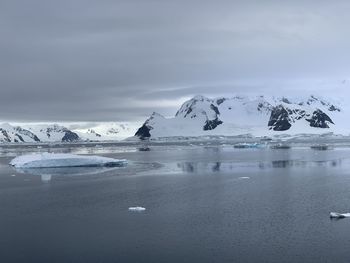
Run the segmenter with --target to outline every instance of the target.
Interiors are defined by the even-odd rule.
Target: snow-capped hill
[[[152,113],[152,114],[145,122],[137,131],[135,135],[136,136],[142,139],[148,138],[151,137],[150,131],[152,130],[154,126],[161,126],[158,128],[162,129],[166,129],[166,119],[161,115],[155,112]]]
[[[214,129],[223,122],[219,118],[220,113],[217,106],[216,106],[214,101],[207,98],[199,95],[184,103],[176,114],[174,118],[183,118],[198,119],[204,123],[203,128],[205,130],[210,130]]]
[[[290,134],[304,133],[349,132],[343,121],[338,121],[344,118],[344,113],[340,105],[322,98],[312,96],[305,98],[281,98],[261,96],[252,97],[242,96],[237,96],[230,98],[218,98],[212,99],[201,96],[197,96],[185,102],[177,112],[174,118],[166,118],[154,112],[134,135],[142,139],[153,137],[190,136],[215,135],[224,135],[229,136],[249,133],[253,135],[269,135],[284,132]]]
[[[35,134],[28,130],[22,128],[18,126],[12,126],[7,123],[5,123],[0,125],[0,142],[39,142],[40,140]]]
[[[70,142],[80,140],[79,136],[77,134],[62,126],[56,125],[39,125],[23,128],[19,126],[13,126],[7,123],[5,123],[0,125],[0,142],[5,142],[9,143],[16,142]]]
[[[0,142],[7,143],[28,142],[26,143],[39,142],[44,142],[42,143],[51,142],[58,143],[62,142],[93,141],[117,141],[128,137],[136,131],[140,124],[118,123],[102,123],[94,124],[93,128],[85,128],[81,129],[77,128],[77,124],[72,125],[73,129],[70,129],[64,126],[56,124],[24,124],[20,126],[14,126],[8,123],[0,124]]]
[[[28,131],[29,130],[37,136],[41,142],[71,142],[77,141],[81,140],[77,133],[74,132],[66,128],[66,127],[55,124],[51,125],[36,125],[28,128]]]
[[[282,105],[275,106],[271,112],[271,116],[268,124],[269,128],[275,131],[284,131],[289,130],[292,126],[292,124],[298,121],[304,121],[308,122],[310,127],[319,128],[330,128],[330,125],[334,123],[330,117],[325,113],[319,109],[312,110],[308,112],[302,109],[292,109],[285,107]],[[307,123],[304,124],[307,125]]]
[[[336,111],[340,112],[341,110],[339,106],[340,102],[335,101],[331,101],[328,99],[324,99],[324,98],[311,95],[310,97],[306,98],[288,98],[284,97],[275,99],[275,103],[279,103],[282,102],[286,104],[292,104],[302,106],[309,106],[317,108],[322,108],[323,110],[330,111]]]
[[[78,134],[80,138],[84,140],[93,141],[111,141],[120,140],[128,137],[136,131],[140,124],[122,123],[107,122],[105,123],[100,123],[96,124],[91,128],[76,128],[72,130],[74,132]]]

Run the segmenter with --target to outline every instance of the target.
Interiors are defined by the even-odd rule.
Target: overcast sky
[[[213,97],[238,93],[286,95],[300,93],[332,93],[347,92],[339,84],[350,75],[350,1],[277,1],[161,0],[29,0],[0,0],[0,120],[9,121],[48,122],[71,121],[142,121],[154,111],[167,115],[173,115],[182,102],[193,95],[201,94]]]

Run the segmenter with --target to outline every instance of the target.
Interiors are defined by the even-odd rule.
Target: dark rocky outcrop
[[[215,129],[218,125],[222,124],[223,122],[217,118],[213,120],[207,120],[204,126],[203,125],[203,130],[211,130]]]
[[[217,107],[213,104],[211,104],[210,107],[217,115],[220,115],[220,113],[218,109],[218,107]]]
[[[14,135],[21,141],[19,142],[24,142],[24,141],[23,137],[18,134]],[[15,140],[16,140],[16,139],[15,138]]]
[[[77,134],[69,130],[66,130],[64,135],[62,139],[62,142],[71,142],[78,141],[80,138]]]
[[[146,123],[144,124],[139,128],[135,134],[135,136],[139,137],[142,141],[143,140],[147,139],[151,137],[150,131],[152,128],[146,125]]]
[[[11,140],[6,130],[5,130],[1,128],[0,127],[0,132],[3,134],[5,142],[11,142]]]
[[[340,112],[341,110],[337,107],[333,105],[332,105],[327,109],[330,111],[336,111]]]
[[[329,128],[329,123],[334,124],[334,123],[329,116],[322,111],[318,109],[315,111],[314,111],[312,116],[308,119],[306,119],[310,124],[311,127],[320,128]]]
[[[281,105],[274,107],[271,112],[270,118],[268,124],[269,127],[275,131],[284,131],[290,129],[291,125],[288,111]]]
[[[219,105],[223,103],[226,99],[225,98],[221,98],[216,100],[216,104]]]

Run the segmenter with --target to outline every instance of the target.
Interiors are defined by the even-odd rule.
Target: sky
[[[0,0],[0,120],[14,122],[143,122],[154,110],[166,116],[172,116],[184,101],[198,94],[214,97],[239,94],[276,95],[322,94],[347,96],[350,67],[350,1],[303,1],[193,0],[38,0]]]

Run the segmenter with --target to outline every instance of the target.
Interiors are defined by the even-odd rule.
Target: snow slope
[[[348,135],[350,131],[350,127],[346,120],[347,114],[343,109],[339,102],[333,101],[331,102],[320,97],[312,96],[305,98],[280,98],[261,96],[250,97],[244,96],[236,96],[229,98],[218,98],[212,99],[201,96],[197,96],[184,103],[173,118],[166,118],[154,112],[139,129],[134,136],[141,138],[141,139],[150,138],[178,136],[192,136],[217,135],[232,136],[246,134],[251,134],[255,136],[273,135],[280,134],[298,134],[302,133],[315,134],[319,134],[332,132],[341,134]]]
[[[54,124],[36,124],[32,125],[28,124],[15,125],[11,125],[7,123],[0,124],[0,143],[15,143],[24,142],[31,143],[40,142],[49,143],[89,141],[114,141],[123,139],[131,136],[138,128],[137,124],[133,125],[125,123],[101,123],[96,125],[92,128],[82,129],[70,129],[62,125]]]
[[[63,126],[57,125],[58,124],[54,124],[52,125],[39,125],[29,126],[27,129],[33,133],[38,137],[41,142],[71,142],[80,140],[80,138],[77,133],[74,132]]]
[[[92,128],[78,129],[72,130],[80,136],[83,140],[98,141],[107,141],[120,140],[129,137],[138,129],[138,125],[133,125],[129,123],[99,123]]]
[[[27,129],[24,129],[18,126],[12,126],[8,123],[4,123],[0,125],[0,142],[39,142],[40,140],[36,134],[35,134],[31,131]]]

